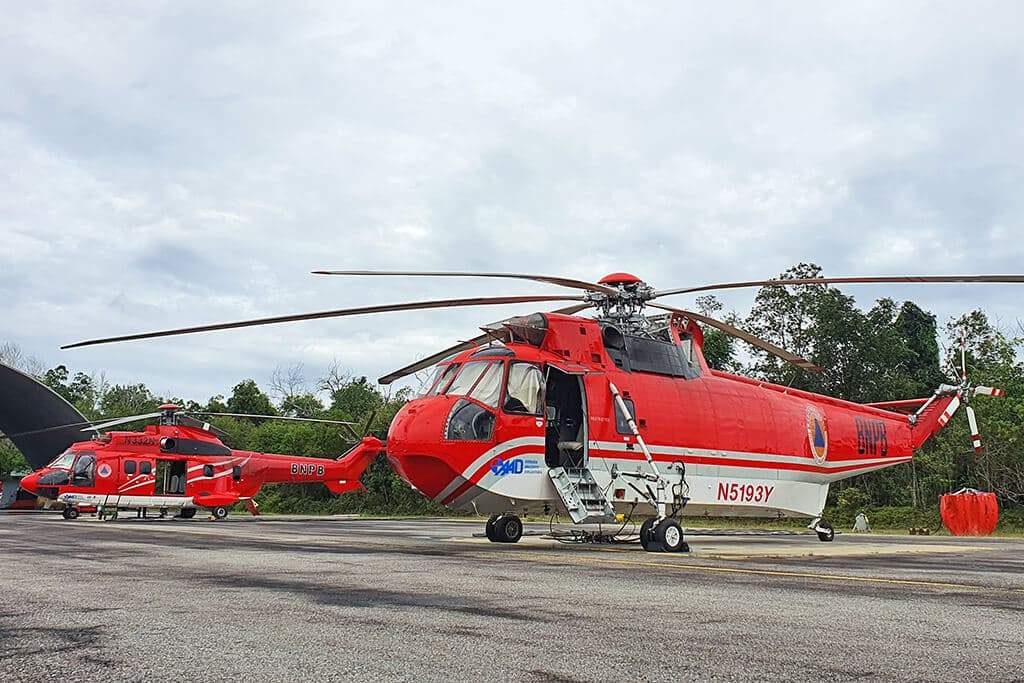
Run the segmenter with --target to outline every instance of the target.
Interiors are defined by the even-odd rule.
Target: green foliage
[[[248,379],[241,382],[235,386],[226,406],[229,412],[260,415],[276,415],[277,411],[266,394],[261,391],[254,380]]]
[[[12,472],[22,472],[31,470],[31,468],[25,460],[21,453],[14,447],[12,443],[4,439],[0,439],[0,476],[8,474]]]

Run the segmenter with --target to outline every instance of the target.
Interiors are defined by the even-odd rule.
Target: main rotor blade
[[[191,415],[218,416],[249,418],[302,422],[319,423],[351,426],[358,424],[354,422],[324,419],[308,418],[285,416],[278,416],[225,412],[197,411],[182,411],[182,414]]]
[[[675,308],[656,303],[648,303],[650,306],[677,313],[706,324],[745,341],[750,344],[782,359],[804,370],[817,373],[824,372],[822,368],[803,358],[787,351],[769,342],[719,320],[688,310]]]
[[[387,385],[397,380],[424,369],[428,368],[450,356],[477,346],[492,338],[492,335],[485,333],[454,345],[379,378],[378,382],[383,385]],[[591,304],[578,304],[551,312],[560,314],[571,315],[589,307]]]
[[[654,297],[714,290],[769,286],[784,286],[814,284],[901,283],[1024,283],[1024,275],[951,275],[947,276],[872,276],[804,278],[784,279],[777,278],[773,279],[725,283],[694,287],[660,290],[655,292]]]
[[[453,307],[459,307],[573,300],[582,301],[582,297],[570,296],[507,296],[503,297],[479,297],[428,301],[372,306],[262,318],[234,322],[214,324],[90,340],[62,346],[62,350],[107,343],[161,337],[220,330],[317,319],[341,317],[375,313]]]
[[[157,412],[153,413],[143,414],[112,419],[112,420],[95,425],[81,431],[101,431],[109,427],[117,426],[123,424],[159,417],[162,413]]]
[[[553,276],[513,273],[473,272],[453,271],[380,271],[358,270],[347,271],[335,270],[314,270],[312,274],[323,275],[364,276],[457,277],[473,277],[519,279],[537,281],[575,289],[613,294],[618,293],[615,289],[604,285],[576,279]]]

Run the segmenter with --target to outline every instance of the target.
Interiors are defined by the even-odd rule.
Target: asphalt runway
[[[481,525],[448,520],[376,520],[329,518],[231,518],[223,522],[169,520],[65,521],[51,514],[0,515],[0,681],[73,680],[524,680],[531,681],[656,680],[1024,680],[1024,541],[840,535],[829,545],[809,535],[694,536],[691,555],[646,554],[636,546],[571,546],[532,536],[517,545],[496,545],[474,537]],[[544,532],[548,525],[530,525],[529,531]]]

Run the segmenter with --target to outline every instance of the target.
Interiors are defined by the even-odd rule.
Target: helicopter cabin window
[[[208,464],[203,466],[203,475],[206,477],[214,477],[214,468],[212,464]]]
[[[630,427],[628,422],[623,415],[621,409],[616,404],[615,411],[616,428],[618,433],[626,435],[632,435],[633,431]],[[631,399],[622,399],[632,419],[636,422],[636,413],[634,401]]]
[[[506,396],[503,408],[508,413],[531,415],[538,416],[543,414],[543,402],[544,380],[543,374],[537,366],[529,363],[515,362],[510,365],[508,377]]]
[[[124,473],[127,475],[134,475],[137,470],[137,465],[136,461],[132,460],[124,460]]]
[[[140,469],[139,470],[140,474],[145,475],[151,474],[152,470],[152,463],[148,461],[140,461],[139,465]]]

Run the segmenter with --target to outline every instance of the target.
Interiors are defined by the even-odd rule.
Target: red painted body
[[[20,482],[23,488],[44,498],[86,507],[97,505],[114,508],[215,508],[251,500],[265,483],[323,483],[334,493],[339,494],[362,488],[359,480],[364,470],[383,448],[382,442],[372,437],[365,438],[350,451],[336,460],[233,450],[226,447],[212,432],[181,424],[148,426],[143,432],[110,432],[95,440],[76,443],[50,465],[27,476]]]
[[[799,391],[709,369],[701,352],[703,338],[699,326],[678,316],[671,320],[671,336],[690,356],[700,376],[686,378],[618,368],[606,349],[600,324],[593,319],[546,313],[546,332],[539,346],[515,340],[506,342],[507,356],[478,356],[479,349],[465,351],[442,363],[441,367],[484,361],[501,364],[506,383],[511,362],[533,363],[546,372],[551,368],[581,376],[585,392],[586,440],[590,462],[643,463],[644,456],[634,437],[617,428],[610,382],[634,405],[639,432],[658,462],[682,461],[690,473],[709,472],[709,483],[722,472],[740,472],[742,477],[824,484],[854,475],[909,461],[917,449],[940,428],[940,416],[952,398],[938,398],[912,425],[907,414]],[[446,425],[457,402],[475,400],[468,396],[430,395],[409,402],[396,416],[388,433],[387,454],[397,473],[422,493],[447,505],[466,507],[474,499],[473,488],[488,489],[488,473],[518,455],[537,452],[546,433],[546,416],[513,414],[503,409],[507,389],[504,385],[496,407],[476,402],[494,415],[493,435],[481,440],[446,440]],[[753,502],[775,485],[732,484],[721,474],[727,503],[734,485],[739,502]],[[817,426],[828,444],[816,454],[808,430]],[[759,509],[771,510],[773,506],[765,494]],[[503,504],[524,504],[510,495]]]

